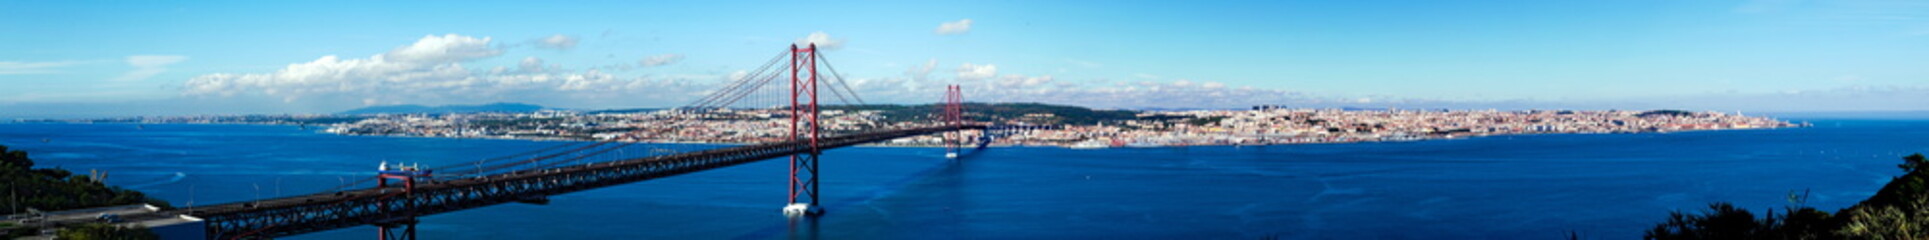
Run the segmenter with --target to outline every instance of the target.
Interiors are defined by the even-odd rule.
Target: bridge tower
[[[390,186],[389,179],[398,180],[402,186],[398,196],[406,200],[405,206],[389,206],[384,202],[377,202],[377,209],[381,209],[385,212],[396,213],[387,219],[382,219],[373,224],[378,227],[379,234],[377,239],[384,240],[394,239],[409,240],[416,239],[417,212],[413,195],[416,179],[427,179],[433,177],[432,170],[423,169],[418,166],[411,166],[399,164],[392,167],[384,161],[378,169],[378,189],[386,189]]]
[[[942,134],[946,150],[946,158],[955,159],[959,156],[964,134],[962,133],[963,121],[962,113],[963,113],[961,88],[957,85],[948,85],[944,101],[943,115],[941,121],[948,126],[956,130]]]
[[[819,206],[818,169],[818,160],[822,150],[819,145],[821,124],[819,124],[818,89],[819,76],[817,70],[819,56],[816,45],[812,43],[805,48],[799,48],[794,43],[790,48],[791,92],[790,97],[791,123],[790,140],[803,142],[808,151],[790,156],[789,194],[788,205],[783,209],[786,216],[820,216],[824,210]],[[807,73],[799,72],[807,69]]]

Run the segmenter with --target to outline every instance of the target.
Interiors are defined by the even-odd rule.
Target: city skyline
[[[0,26],[19,33],[0,37],[0,80],[16,87],[0,89],[0,111],[10,116],[74,116],[233,113],[324,113],[371,105],[518,102],[579,109],[681,106],[795,43],[819,43],[833,64],[868,98],[883,103],[936,102],[944,84],[962,84],[970,101],[1040,102],[1110,108],[1241,108],[1258,103],[1322,107],[1641,109],[1668,108],[1726,111],[1920,111],[1929,99],[1929,61],[1919,57],[1929,52],[1929,4],[1900,1],[1757,1],[1558,3],[1527,1],[1483,4],[1427,3],[1215,2],[1211,4],[1136,2],[1099,5],[1022,2],[962,2],[946,4],[729,2],[571,5],[516,3],[463,5],[432,3],[147,3],[104,6],[80,3],[13,2],[0,9]]]

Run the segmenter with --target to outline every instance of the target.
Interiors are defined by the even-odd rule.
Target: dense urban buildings
[[[1083,148],[1180,146],[1199,145],[1252,145],[1430,140],[1500,135],[1583,133],[1630,133],[1797,127],[1801,124],[1733,113],[1666,110],[1649,111],[1455,110],[1358,110],[1290,108],[1279,106],[1261,106],[1245,110],[1138,111],[1110,117],[1077,116],[1090,123],[1066,121],[1074,116],[1059,116],[1093,111],[1045,111],[1006,116],[967,113],[973,121],[992,125],[1049,126],[1053,128],[1017,130],[996,140],[990,145],[1049,146]],[[336,115],[164,117],[92,120],[99,122],[300,124],[334,134],[473,138],[603,140],[676,143],[742,143],[776,141],[789,135],[787,109],[723,109],[710,111],[654,110],[589,112],[548,110],[522,113],[471,113]],[[933,125],[929,115],[902,109],[863,110],[824,110],[824,130],[832,134]],[[923,136],[895,140],[884,144],[922,146],[942,144],[938,136]]]

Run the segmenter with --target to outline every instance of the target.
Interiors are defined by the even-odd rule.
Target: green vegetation
[[[513,113],[534,112],[545,108],[537,105],[518,103],[491,103],[480,105],[453,105],[433,106],[411,105],[397,105],[375,106],[354,109],[338,113],[344,115],[387,114],[427,114],[495,112]]]
[[[610,109],[590,111],[583,112],[583,114],[589,115],[598,114],[624,114],[643,113],[647,113],[662,110],[661,108],[632,108],[628,109]]]
[[[1667,116],[1678,117],[1691,116],[1696,113],[1682,110],[1654,110],[1641,113],[1636,116],[1640,117]]]
[[[1904,157],[1904,163],[1898,165],[1906,174],[1895,178],[1869,199],[1833,214],[1808,207],[1786,208],[1781,215],[1772,210],[1758,220],[1754,214],[1726,203],[1711,204],[1710,209],[1699,214],[1685,214],[1678,211],[1671,214],[1670,218],[1647,232],[1645,239],[1929,239],[1929,162],[1921,153]],[[1791,197],[1792,202],[1803,202],[1803,198]]]
[[[53,211],[146,203],[165,208],[169,206],[165,201],[146,197],[143,193],[105,185],[86,176],[76,175],[61,169],[33,169],[34,164],[26,152],[14,150],[10,152],[6,146],[0,145],[0,190],[8,191],[4,201],[6,209],[0,211],[6,214],[15,214],[27,208],[32,208],[44,211]],[[0,236],[9,239],[34,232],[8,228],[6,236]],[[62,239],[142,239],[140,238],[68,238],[63,232]],[[101,233],[93,230],[83,230],[80,236],[96,236],[85,234]],[[114,230],[105,233],[118,233],[123,230]]]
[[[1138,112],[1126,110],[1095,110],[1082,107],[1044,104],[1040,103],[963,103],[964,115],[968,120],[979,121],[993,121],[1016,120],[1022,122],[1036,124],[1069,124],[1086,125],[1136,119]],[[887,122],[926,121],[940,114],[943,108],[942,104],[926,104],[924,105],[851,105],[823,106],[823,110],[844,110],[849,111],[876,110],[881,112]]]
[[[346,123],[352,123],[367,119],[367,117],[345,116],[319,116],[321,117],[301,118],[294,118],[289,120],[289,121],[299,125],[322,125]]]
[[[1206,126],[1212,124],[1216,124],[1221,121],[1227,118],[1223,116],[1213,116],[1211,117],[1202,118],[1198,118],[1192,119],[1187,121],[1188,124],[1198,126]]]
[[[91,223],[65,227],[55,234],[57,239],[105,240],[147,240],[160,239],[160,236],[144,227],[118,227],[113,225],[100,223]]]
[[[478,126],[498,128],[504,128],[522,126],[526,127],[549,126],[559,125],[566,118],[556,117],[551,117],[549,118],[524,118],[500,120],[495,119],[477,120],[470,123],[470,124]]]

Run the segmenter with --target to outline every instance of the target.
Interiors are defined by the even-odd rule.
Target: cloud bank
[[[659,55],[647,57],[639,61],[639,65],[643,67],[654,67],[667,65],[676,63],[680,61],[684,58],[683,55],[677,54],[662,54],[664,55]]]
[[[136,69],[114,79],[114,81],[134,81],[143,80],[167,71],[166,66],[184,61],[189,58],[185,56],[155,55],[137,55],[126,57],[125,62]]]
[[[540,58],[528,57],[519,62],[515,72],[499,66],[491,71],[472,70],[464,64],[502,55],[504,50],[492,47],[490,38],[450,34],[426,36],[411,44],[364,58],[347,58],[331,55],[307,62],[295,63],[269,73],[219,73],[196,76],[185,83],[183,94],[190,97],[205,98],[278,98],[281,102],[336,105],[411,104],[439,104],[499,101],[525,101],[549,104],[594,105],[653,98],[682,99],[685,93],[676,91],[641,91],[646,89],[681,88],[690,85],[688,79],[621,78],[594,69],[570,72],[556,71],[558,67],[545,65]]]
[[[540,48],[560,50],[568,50],[577,46],[578,42],[578,38],[571,36],[558,34],[552,36],[539,39],[535,41],[537,47]]]
[[[968,33],[971,29],[972,23],[972,19],[963,19],[957,21],[941,23],[939,27],[935,31],[936,34],[943,35],[955,35]]]
[[[836,50],[841,48],[846,40],[833,38],[827,34],[821,31],[819,32],[814,32],[802,38],[797,39],[794,43],[798,45],[800,48],[804,48],[814,43],[819,48],[825,50]]]
[[[70,66],[77,65],[83,63],[79,61],[62,61],[40,62],[10,61],[0,61],[0,75],[38,74],[58,73],[57,69]]]
[[[675,107],[685,105],[741,77],[754,66],[739,65],[724,73],[714,73],[625,76],[608,72],[602,67],[572,68],[549,63],[538,57],[520,56],[502,66],[471,66],[513,53],[488,38],[450,34],[426,36],[388,51],[361,57],[323,56],[311,61],[294,63],[268,72],[207,74],[193,77],[182,86],[182,94],[196,102],[244,102],[257,108],[273,103],[301,109],[342,109],[379,104],[469,104],[493,102],[523,102],[569,108]],[[1301,107],[1374,107],[1484,109],[1635,109],[1674,108],[1708,110],[1789,111],[1836,109],[1875,99],[1928,102],[1929,87],[1865,87],[1824,91],[1661,98],[1619,102],[1498,101],[1482,102],[1386,97],[1337,96],[1282,89],[1232,85],[1216,81],[1138,73],[1126,80],[1096,79],[1070,79],[1056,75],[1013,72],[991,63],[946,63],[931,58],[897,73],[880,75],[861,72],[844,72],[845,84],[825,84],[836,88],[847,84],[870,103],[922,104],[940,101],[945,85],[958,84],[964,88],[967,102],[1036,102],[1106,108],[1144,109],[1242,108],[1262,104]],[[127,58],[128,65],[160,71],[187,58],[176,56],[139,56]],[[686,57],[678,53],[644,57],[621,65],[649,67],[676,64]],[[25,64],[8,63],[16,69],[35,69],[58,64]],[[836,42],[821,33],[800,40]],[[1854,110],[1895,110],[1873,106]]]
[[[425,36],[411,43],[367,57],[353,58],[330,55],[306,62],[294,63],[271,72],[206,74],[194,77],[184,84],[182,94],[192,99],[261,99],[284,104],[344,108],[383,104],[454,104],[510,101],[579,108],[672,107],[684,105],[744,75],[745,68],[733,74],[687,74],[664,76],[619,76],[594,67],[581,70],[550,64],[539,58],[525,56],[507,66],[471,67],[478,62],[510,54],[490,38],[450,34]],[[941,64],[938,59],[931,59],[898,75],[881,76],[846,73],[845,83],[872,102],[920,104],[938,101],[946,84],[960,84],[966,89],[967,101],[1038,102],[1113,108],[1185,108],[1210,107],[1237,108],[1252,104],[1283,104],[1317,102],[1345,102],[1340,100],[1322,100],[1301,92],[1229,86],[1219,82],[1183,80],[1169,81],[1112,82],[1103,80],[1067,81],[1051,75],[1029,75],[1001,72],[996,64],[963,63],[952,69],[950,76],[933,76]],[[634,64],[645,67],[673,65],[685,57],[677,53],[645,57]],[[820,32],[799,41],[819,43],[828,48],[842,43]],[[181,59],[142,58],[136,62],[157,68]]]

